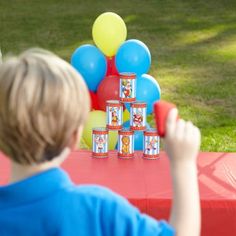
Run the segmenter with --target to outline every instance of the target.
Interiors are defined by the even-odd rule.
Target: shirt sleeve
[[[176,234],[174,230],[165,220],[158,221],[151,217],[145,214],[141,214],[138,209],[133,206],[125,199],[113,193],[109,193],[104,202],[102,217],[102,224],[104,235],[123,236],[167,236],[171,236]]]

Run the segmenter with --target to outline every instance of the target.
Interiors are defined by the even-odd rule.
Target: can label
[[[145,130],[146,128],[146,104],[144,103],[140,103],[136,102],[131,104],[130,113],[130,118],[131,116],[130,122],[130,126],[131,130]]]
[[[95,157],[99,158],[108,157],[108,131],[104,128],[96,128],[94,129],[93,130],[92,138],[93,140],[93,145],[92,156]]]
[[[107,119],[107,128],[111,130],[118,130],[122,129],[123,119],[123,106],[119,101],[115,100],[111,100],[107,101],[106,109]]]
[[[136,75],[133,73],[121,73],[120,76],[120,91],[119,96],[120,94],[120,100],[123,102],[132,102],[136,100]]]
[[[118,157],[126,159],[134,157],[134,136],[133,131],[127,131],[121,130],[123,131],[119,131],[118,146]]]
[[[160,144],[159,137],[156,130],[152,129],[144,132],[144,144],[143,157],[147,159],[157,159],[159,156],[159,148]]]

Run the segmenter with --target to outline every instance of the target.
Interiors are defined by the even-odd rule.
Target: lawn
[[[190,0],[181,1],[169,0],[148,0],[144,1],[136,0],[103,1],[53,0],[0,0],[0,44],[3,54],[10,53],[17,53],[24,49],[35,46],[45,48],[53,51],[69,61],[74,49],[84,43],[92,43],[91,30],[93,22],[99,14],[108,11],[116,12],[125,20],[128,30],[128,38],[137,38],[146,43],[152,54],[152,65],[150,73],[156,78],[162,88],[162,98],[176,103],[183,118],[191,120],[200,127],[202,134],[202,142],[201,151],[224,151],[231,152],[236,151],[236,0],[223,1],[214,0]]]

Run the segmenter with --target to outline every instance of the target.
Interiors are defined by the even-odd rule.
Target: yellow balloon
[[[109,131],[109,146],[108,144],[109,150],[114,150],[118,141],[118,131]]]
[[[82,137],[86,144],[91,148],[92,148],[92,129],[97,127],[106,127],[106,112],[102,111],[94,110],[95,111],[90,111],[89,116],[85,125]],[[108,144],[109,150],[114,150],[118,140],[118,132],[116,131],[109,131],[109,142]]]
[[[87,150],[91,148],[86,144],[86,143],[83,138],[83,136],[80,141],[80,142],[76,148],[77,150],[82,149],[87,149]]]
[[[123,116],[123,122],[125,122],[129,120],[130,120],[130,114],[127,108],[125,111],[124,109]]]
[[[127,33],[127,29],[125,23],[122,18],[118,15],[114,13],[110,12],[108,12],[101,14],[95,21],[92,30],[93,39],[98,48],[102,51],[105,55],[110,57],[115,55],[117,51],[120,46],[126,39]]]

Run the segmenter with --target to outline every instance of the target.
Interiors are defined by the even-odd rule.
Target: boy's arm
[[[169,158],[173,185],[173,202],[170,219],[170,224],[175,228],[177,236],[196,236],[200,235],[200,223],[201,219],[200,214],[200,205],[197,175],[197,169],[196,162],[200,144],[200,134],[199,129],[190,122],[186,122],[180,119],[176,121],[177,117],[177,109],[172,109],[169,113],[166,126],[166,136],[164,140],[165,148]]]

